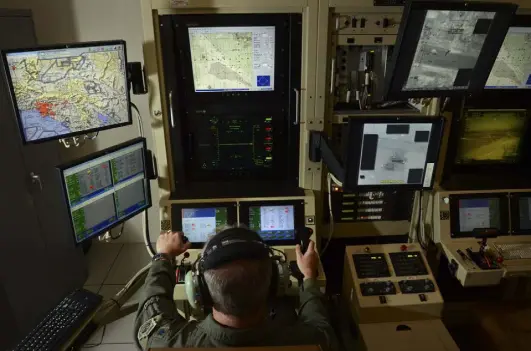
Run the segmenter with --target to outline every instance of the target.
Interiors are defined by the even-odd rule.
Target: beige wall
[[[84,41],[122,39],[127,42],[127,52],[129,61],[143,61],[143,54],[142,50],[143,34],[140,6],[140,0],[0,0],[0,8],[32,9],[39,44],[49,44]],[[63,159],[67,160],[129,140],[138,136],[138,124],[135,116],[133,125],[101,132],[96,140],[75,150],[65,150]],[[152,242],[156,239],[160,227],[159,222],[158,204],[159,198],[157,183],[152,181],[152,198],[154,205],[149,211],[149,220]],[[133,96],[132,100],[139,108],[142,115],[145,132],[149,148],[153,147],[150,117],[148,113],[148,100],[147,96]],[[126,242],[143,242],[141,218],[137,216],[126,223],[124,235],[120,240]]]

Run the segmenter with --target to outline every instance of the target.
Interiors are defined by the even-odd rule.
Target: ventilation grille
[[[169,220],[162,220],[160,223],[160,227],[161,231],[166,231],[171,230],[171,221]]]

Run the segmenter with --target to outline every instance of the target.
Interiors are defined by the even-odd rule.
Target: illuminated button
[[[271,132],[272,131],[272,127],[267,127],[264,129],[268,132]]]
[[[400,251],[407,251],[408,248],[407,245],[401,245],[400,249],[402,250]]]
[[[266,137],[265,138],[266,141],[271,141],[272,139],[272,137],[270,136],[268,136]]]
[[[272,151],[272,147],[270,146],[268,146],[264,149],[267,151]]]

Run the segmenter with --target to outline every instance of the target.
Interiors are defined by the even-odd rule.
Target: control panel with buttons
[[[372,296],[389,295],[396,294],[396,289],[394,284],[390,281],[383,282],[372,282],[364,283],[360,284],[360,289],[363,296]]]
[[[407,320],[420,320],[440,318],[442,312],[443,300],[434,277],[421,247],[416,243],[346,246],[343,288],[343,295],[349,297],[349,302],[353,318],[359,323],[397,322]]]

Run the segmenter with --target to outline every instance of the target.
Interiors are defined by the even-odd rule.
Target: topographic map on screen
[[[126,69],[125,48],[123,44],[92,47],[83,47],[49,50],[18,52],[6,54],[9,75],[14,89],[15,101],[26,141],[55,138],[75,133],[100,129],[129,122],[130,118]]]

